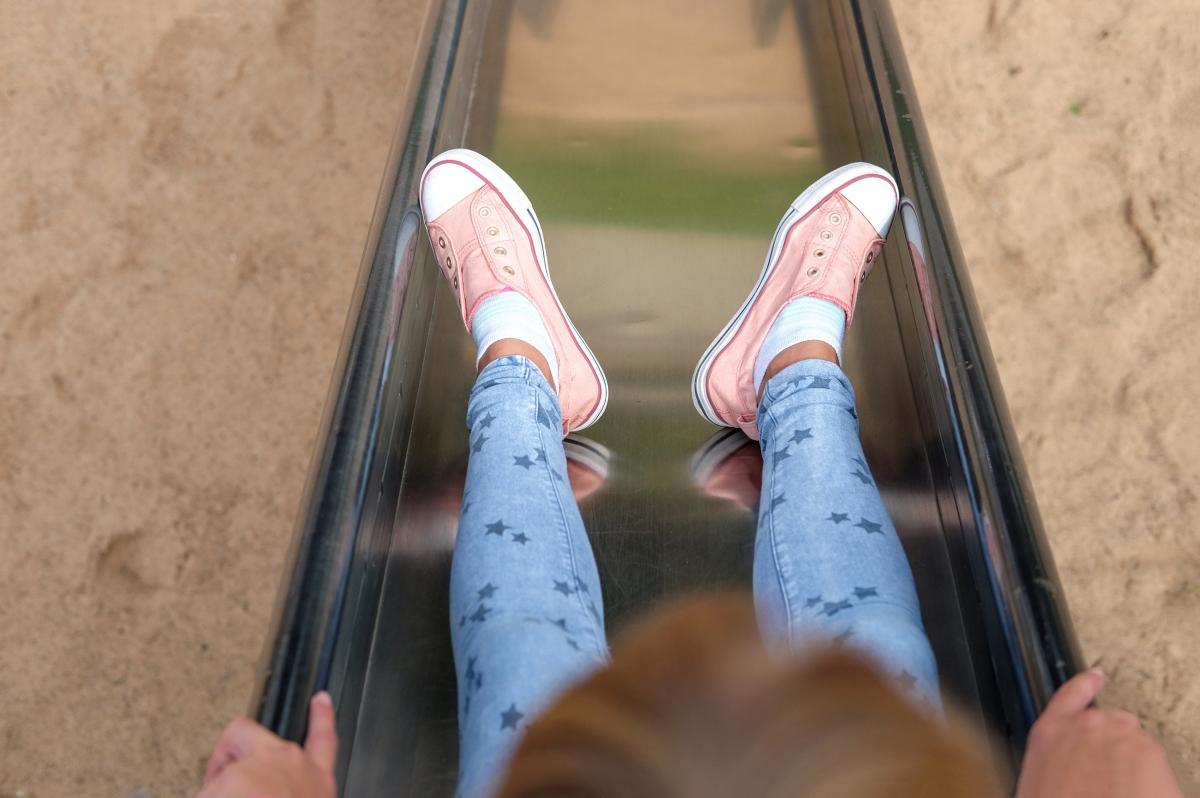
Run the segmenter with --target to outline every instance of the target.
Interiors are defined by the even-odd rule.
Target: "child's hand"
[[[1098,671],[1092,670],[1077,674],[1057,691],[1032,729],[1018,785],[1017,798],[1183,798],[1162,746],[1142,728],[1136,716],[1126,711],[1089,707],[1106,683],[1106,677]]]
[[[236,719],[225,729],[209,761],[204,784],[198,798],[250,798],[254,796],[276,798],[334,798],[336,791],[334,772],[337,744],[332,701],[327,693],[319,693],[311,700],[308,731],[304,746],[282,740],[247,718]]]

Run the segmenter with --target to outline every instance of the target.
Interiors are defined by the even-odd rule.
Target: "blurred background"
[[[209,750],[223,724],[247,706],[386,154],[398,119],[424,0],[168,0],[71,4],[50,0],[0,0],[0,672],[0,797],[193,795]],[[1004,386],[1085,653],[1113,677],[1105,701],[1136,711],[1165,742],[1191,796],[1200,781],[1200,538],[1195,534],[1200,446],[1200,351],[1194,318],[1200,300],[1200,273],[1190,261],[1200,233],[1200,29],[1191,0],[1035,4],[1014,0],[895,0],[894,8]]]

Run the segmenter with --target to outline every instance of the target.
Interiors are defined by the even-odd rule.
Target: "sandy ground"
[[[111,0],[98,4],[0,0],[0,471],[0,796],[183,796],[191,793],[219,726],[246,705],[402,87],[423,2],[343,1]],[[1166,741],[1194,796],[1200,772],[1200,688],[1190,669],[1200,653],[1200,552],[1192,526],[1197,507],[1197,308],[1200,278],[1189,259],[1200,238],[1200,109],[1200,33],[1185,0],[1035,4],[1018,0],[897,2],[910,60],[1016,423],[1084,647],[1114,677],[1110,699],[1139,712]]]

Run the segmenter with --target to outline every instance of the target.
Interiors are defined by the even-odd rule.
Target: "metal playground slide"
[[[558,292],[608,372],[612,392],[608,413],[575,447],[607,471],[607,483],[580,504],[599,559],[610,630],[673,594],[748,581],[754,525],[746,506],[699,490],[692,462],[716,432],[691,407],[690,380],[695,360],[753,284],[780,211],[815,177],[843,162],[865,159],[894,173],[905,198],[879,267],[865,286],[845,359],[858,393],[865,448],[911,561],[946,691],[1020,755],[1028,727],[1055,687],[1079,668],[1079,657],[888,5],[885,0],[615,0],[431,0],[407,96],[406,115],[390,155],[320,433],[254,712],[267,727],[294,739],[303,735],[307,696],[327,686],[338,707],[344,795],[451,795],[456,775],[455,681],[449,642],[448,577],[466,457],[465,403],[473,373],[471,344],[433,264],[416,202],[418,177],[430,156],[463,145],[488,153],[521,181],[543,219]]]

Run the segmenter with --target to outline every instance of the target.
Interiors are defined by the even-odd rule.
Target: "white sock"
[[[477,364],[491,345],[502,339],[517,339],[533,347],[543,356],[549,365],[554,384],[559,382],[558,366],[552,342],[539,313],[529,300],[515,291],[508,290],[483,300],[472,318],[471,334],[477,346]]]
[[[760,391],[767,368],[775,357],[789,347],[801,342],[815,340],[829,344],[835,351],[840,364],[846,321],[845,311],[833,302],[812,297],[800,297],[787,304],[770,329],[756,357],[753,376],[756,393]]]

